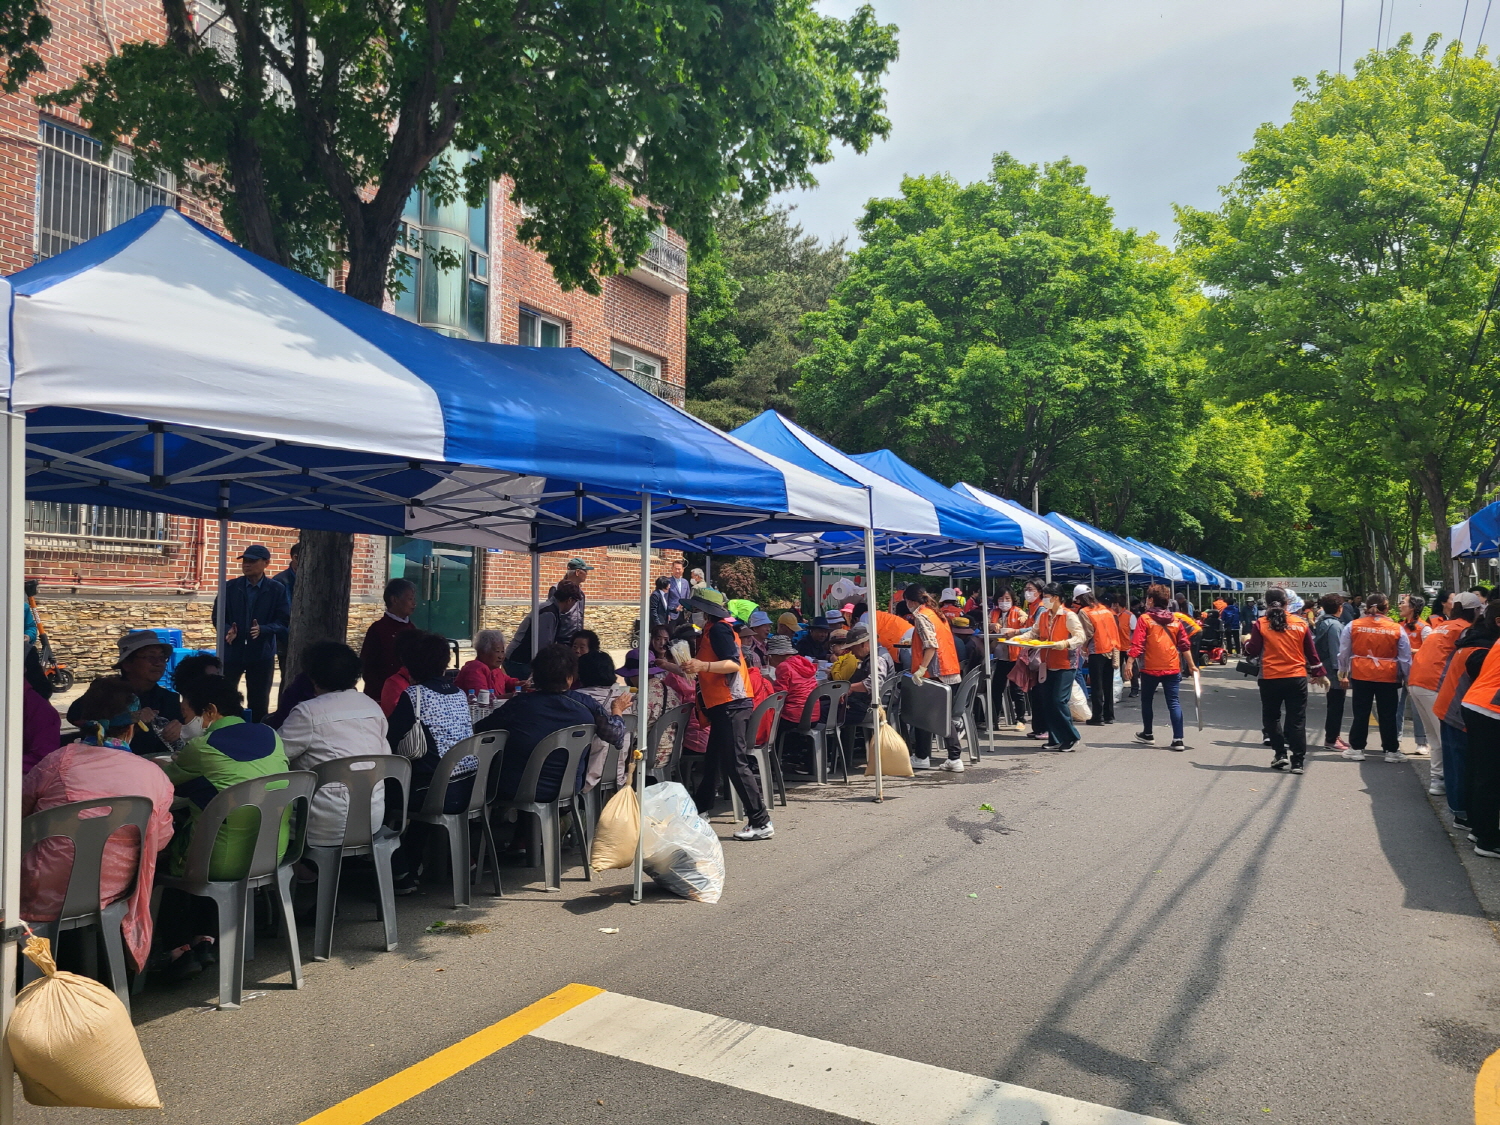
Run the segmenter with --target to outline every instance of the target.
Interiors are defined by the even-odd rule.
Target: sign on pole
[[[1277,587],[1293,590],[1305,599],[1310,595],[1320,596],[1327,593],[1342,593],[1345,589],[1345,580],[1340,577],[1258,577],[1243,579],[1245,594],[1262,594],[1270,588]]]

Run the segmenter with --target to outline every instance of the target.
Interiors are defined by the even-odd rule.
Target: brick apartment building
[[[406,290],[391,306],[394,312],[446,334],[508,344],[581,347],[662,398],[681,404],[685,382],[687,253],[675,232],[659,231],[645,260],[629,275],[606,279],[602,295],[560,291],[543,256],[515,240],[520,211],[502,181],[479,210],[414,198],[408,208],[401,246],[411,268]],[[48,6],[55,32],[43,51],[48,69],[16,95],[0,95],[0,271],[9,274],[88,239],[155,205],[169,204],[210,225],[215,217],[169,178],[146,185],[132,179],[130,153],[117,150],[108,161],[75,117],[65,112],[39,112],[34,96],[70,83],[86,61],[102,58],[124,41],[162,35],[162,13],[156,0],[120,0],[107,6],[62,0]],[[43,620],[57,654],[85,678],[107,668],[120,632],[141,626],[180,627],[191,645],[213,646],[210,607],[218,578],[218,523],[168,514],[82,505],[31,502],[27,512],[27,575],[40,580]],[[359,536],[356,540],[350,630],[356,638],[379,613],[380,590],[389,576],[411,577],[422,595],[418,624],[463,639],[482,627],[512,628],[529,604],[530,563],[526,556],[406,538]],[[591,564],[589,623],[611,644],[623,644],[638,603],[640,559],[634,548],[582,551]],[[235,523],[228,529],[231,561],[249,542],[265,543],[273,553],[273,572],[285,566],[295,530]],[[467,265],[462,271],[426,269],[426,256],[438,246],[454,250]],[[542,559],[543,585],[560,577],[567,554]],[[199,18],[211,21],[217,13],[202,3]]]

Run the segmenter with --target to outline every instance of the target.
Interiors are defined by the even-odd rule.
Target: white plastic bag
[[[1126,688],[1125,682],[1119,670],[1116,670],[1113,674],[1113,699],[1116,704],[1120,703],[1124,695]]]
[[[681,783],[667,782],[652,785],[645,788],[641,811],[644,869],[660,885],[678,895],[710,904],[718,902],[723,889],[725,869],[721,844],[712,826],[698,814],[695,802]]]
[[[1071,686],[1070,705],[1071,716],[1074,722],[1088,722],[1092,717],[1092,710],[1087,696],[1078,680],[1075,678]]]

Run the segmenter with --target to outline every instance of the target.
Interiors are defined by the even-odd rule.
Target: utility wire
[[[1493,0],[1487,0],[1484,17],[1483,17],[1476,47],[1476,53],[1482,45],[1484,40],[1484,36]]]
[[[1461,43],[1466,24],[1467,14],[1469,6],[1469,0],[1464,0],[1464,5],[1461,17],[1460,27],[1457,38]]]
[[[1380,0],[1379,13],[1377,23],[1377,32],[1375,44],[1375,50],[1380,51],[1382,43],[1382,32],[1384,24],[1385,4],[1385,0]]]
[[[1391,0],[1390,7],[1390,15],[1386,25],[1386,48],[1389,49],[1394,22],[1394,14],[1396,5],[1395,0]]]
[[[1481,179],[1500,124],[1500,104],[1497,109],[1492,121],[1484,148],[1478,162],[1457,223],[1450,237],[1449,245],[1444,258],[1440,275],[1445,272]]]
[[[1344,43],[1345,9],[1346,0],[1340,0],[1340,14],[1338,48],[1338,74],[1343,75],[1343,63],[1342,63]]]

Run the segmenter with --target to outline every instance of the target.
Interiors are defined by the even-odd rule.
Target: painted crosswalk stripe
[[[876,1125],[1174,1125],[1159,1119],[814,1038],[604,991],[530,1031],[531,1036],[683,1074]]]

